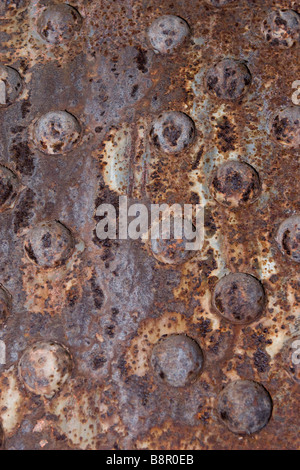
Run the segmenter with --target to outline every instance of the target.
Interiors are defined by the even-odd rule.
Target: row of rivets
[[[37,29],[41,37],[48,42],[52,44],[58,44],[64,41],[69,41],[80,29],[83,21],[79,12],[73,7],[67,4],[52,5],[45,9],[37,21]],[[190,30],[189,26],[185,20],[177,16],[171,15],[165,15],[155,20],[150,27],[148,31],[149,40],[154,50],[162,54],[171,53],[179,46],[183,43],[190,34]],[[262,32],[267,41],[274,45],[284,48],[288,48],[300,40],[300,17],[294,10],[277,10],[270,13],[262,25]],[[206,1],[214,6],[224,6],[234,0],[208,0]]]
[[[42,152],[48,154],[64,154],[70,152],[80,140],[82,130],[78,119],[67,111],[51,111],[36,120],[33,125],[33,140],[37,148]],[[160,114],[153,124],[150,134],[155,144],[160,146],[166,153],[177,153],[188,147],[192,143],[195,133],[195,126],[190,117],[183,113],[171,111]],[[206,77],[206,86],[209,91],[219,98],[226,100],[235,100],[242,96],[251,83],[251,75],[245,64],[231,59],[225,59],[210,69]],[[290,106],[275,114],[270,124],[270,132],[275,141],[285,146],[296,148],[300,146],[300,108],[296,106]],[[4,84],[4,88],[0,86],[0,105],[6,106],[13,103],[21,90],[21,79],[17,71],[8,66],[0,66],[0,84]]]
[[[269,421],[272,411],[272,400],[266,389],[258,383],[250,380],[238,380],[228,384],[219,395],[218,399],[217,408],[220,418],[231,431],[238,434],[252,434],[261,430]],[[18,366],[19,376],[27,390],[33,394],[40,395],[50,399],[60,390],[71,375],[74,366],[72,356],[65,346],[53,341],[36,343],[27,349],[21,357]],[[187,387],[197,380],[203,370],[204,358],[203,352],[197,342],[184,334],[178,334],[163,338],[154,346],[151,357],[151,365],[159,380],[173,387]]]

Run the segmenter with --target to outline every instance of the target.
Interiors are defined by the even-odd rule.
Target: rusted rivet
[[[282,222],[277,233],[276,240],[282,253],[289,258],[295,262],[300,263],[300,215],[296,215],[290,217]]]
[[[11,311],[11,296],[5,288],[1,285],[0,286],[0,326],[2,327],[6,322],[9,315]]]
[[[203,353],[197,342],[191,338],[183,334],[179,334],[163,338],[154,346],[151,358],[151,363],[154,370],[163,381],[174,387],[181,387],[189,385],[192,382],[198,377],[202,369],[203,363]]]
[[[193,142],[195,134],[195,126],[193,120],[187,115],[181,112],[171,111],[162,113],[153,123],[150,133],[153,143],[158,149],[161,149],[165,152],[171,154],[179,153],[189,146]]]
[[[54,341],[42,341],[36,343],[25,351],[19,362],[18,369],[19,376],[28,390],[33,393],[39,395],[43,395],[50,398],[58,391],[59,391],[70,376],[73,368],[73,363],[71,355],[66,347]]]
[[[296,42],[300,42],[300,15],[292,10],[278,10],[276,11],[272,11],[268,16],[263,22],[262,27],[262,31],[267,41],[273,46],[277,46],[282,49],[289,48]]]
[[[258,432],[266,426],[272,414],[272,400],[267,390],[260,384],[251,380],[238,380],[228,384],[219,395],[218,404],[218,412],[221,419],[230,431],[237,434],[248,435]]]
[[[28,232],[24,245],[25,251],[30,261],[42,267],[51,268],[59,266],[65,262],[71,255],[74,249],[74,239],[70,230],[58,221],[47,221],[38,224]]]
[[[62,154],[70,152],[79,141],[81,136],[81,127],[79,121],[73,115],[66,111],[52,111],[45,114],[34,123],[33,130],[33,139],[35,144],[40,151],[47,154]]]
[[[213,294],[212,303],[214,308],[222,317],[231,322],[237,324],[247,324],[256,320],[261,316],[265,306],[265,295],[263,287],[259,280],[251,275],[243,273],[232,273],[223,277],[217,284]]]
[[[22,88],[22,81],[21,77],[17,71],[13,68],[8,66],[0,65],[0,107],[8,106],[16,100],[20,93]]]
[[[190,230],[194,232],[189,234],[190,239],[186,238],[185,232],[182,228],[182,219],[174,213],[170,212],[170,215],[167,210],[162,213],[162,217],[152,225],[149,231],[148,246],[152,255],[160,262],[166,264],[178,265],[187,262],[195,253],[194,249],[190,249],[189,243],[194,243],[196,238],[196,230],[194,225],[190,221]],[[179,228],[180,233],[177,233]]]
[[[294,336],[289,342],[285,351],[284,357],[286,362],[286,368],[288,372],[291,377],[295,382],[300,384],[300,336]]]
[[[19,179],[15,173],[6,167],[0,164],[0,213],[8,209],[13,207],[19,192],[20,188],[20,183]]]
[[[63,41],[67,41],[74,37],[74,34],[80,30],[82,23],[82,17],[76,9],[67,4],[50,5],[40,16],[37,23],[37,28],[41,37],[51,44],[58,44]]]
[[[190,28],[185,20],[177,16],[170,15],[166,15],[156,19],[151,25],[148,31],[149,40],[155,52],[159,53],[164,54],[172,53],[175,49],[181,45],[190,34]]]
[[[177,265],[182,264],[189,260],[195,252],[186,249],[186,238],[178,239],[163,239],[160,237],[151,240],[151,249],[154,257],[159,261],[165,264],[172,264]]]
[[[260,194],[261,188],[259,176],[255,169],[247,163],[230,160],[221,165],[212,175],[210,185],[211,194],[218,203],[228,207],[234,207],[243,206],[255,202]]]
[[[271,131],[273,136],[276,141],[285,146],[293,148],[298,148],[300,145],[300,106],[291,106],[284,109],[275,115],[272,122],[271,127]]]
[[[248,89],[251,83],[251,74],[247,66],[242,62],[228,58],[222,60],[209,69],[205,79],[205,83],[208,91],[216,97],[226,100],[235,100],[241,97]]]

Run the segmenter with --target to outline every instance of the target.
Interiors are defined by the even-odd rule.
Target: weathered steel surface
[[[6,344],[6,364],[0,365],[0,412],[6,449],[126,448],[193,449],[299,449],[299,368],[291,363],[291,342],[300,336],[299,257],[299,107],[291,102],[293,81],[300,79],[299,26],[295,14],[274,16],[273,9],[300,11],[300,1],[284,0],[181,1],[109,0],[96,1],[74,0],[73,8],[47,7],[60,4],[55,1],[1,0],[1,65],[14,68],[19,74],[0,68],[0,108],[1,218],[0,229],[1,339]],[[102,201],[117,204],[119,195],[127,195],[132,201],[205,204],[205,242],[203,250],[181,264],[160,262],[145,243],[127,240],[100,242],[96,236],[96,208]],[[166,381],[153,366],[153,348],[163,335],[185,334],[200,345],[201,375],[194,376],[200,366],[195,355],[189,364],[193,381],[170,370]],[[212,304],[217,282],[231,272],[249,273],[261,282],[266,299],[252,298],[260,294],[246,286],[240,297],[224,290],[226,319]],[[162,114],[167,111],[185,112],[194,122],[196,131],[180,136],[174,122],[166,135]],[[221,172],[212,191],[213,175],[228,159],[246,163],[251,166],[228,175]],[[166,39],[160,36],[165,28],[157,25],[147,32],[153,21],[164,15],[180,16],[185,22],[169,21]],[[231,301],[251,323],[229,321],[237,312],[227,312]],[[160,343],[162,367],[178,367]],[[245,381],[236,389],[224,388],[239,379],[256,381],[265,388]],[[254,407],[252,402],[259,403],[250,423],[244,406]],[[258,311],[247,312],[246,298]],[[292,216],[288,229],[280,224]],[[189,342],[182,354],[191,354]],[[274,408],[269,421],[270,397]],[[167,150],[178,145],[179,154]],[[183,29],[170,34],[174,25]],[[184,387],[172,386],[183,380]],[[230,403],[223,404],[227,393]]]

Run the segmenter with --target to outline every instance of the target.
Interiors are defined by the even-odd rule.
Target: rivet
[[[287,348],[285,352],[286,366],[286,368],[288,372],[291,377],[296,383],[300,384],[300,336],[295,336],[290,340]]]
[[[296,42],[300,43],[300,15],[292,10],[278,10],[276,11],[272,11],[263,22],[262,27],[262,31],[265,38],[272,46],[276,46],[283,49],[289,48],[293,46]]]
[[[71,255],[74,249],[74,239],[70,230],[58,221],[46,221],[38,224],[28,232],[24,245],[25,251],[30,261],[44,268],[53,268],[62,265]]]
[[[279,143],[284,146],[294,148],[298,148],[300,145],[300,106],[291,106],[284,109],[278,113],[276,113],[271,124],[271,132],[274,139]]]
[[[241,97],[248,89],[252,80],[251,74],[247,66],[242,62],[232,59],[227,58],[222,60],[210,68],[206,76],[205,81],[206,87],[209,93],[221,99],[228,100],[235,100]]]
[[[43,12],[39,18],[37,24],[38,31],[41,37],[51,44],[58,44],[64,41],[67,41],[73,38],[75,33],[80,30],[82,23],[82,17],[76,9],[67,4],[58,4],[56,5],[51,5],[45,10]]]
[[[156,148],[161,150],[166,153],[173,154],[181,152],[189,146],[193,142],[195,134],[195,126],[193,121],[189,116],[182,112],[172,111],[161,113],[153,123],[150,133],[151,138],[153,143]]]
[[[211,194],[217,202],[227,207],[236,207],[248,205],[256,201],[260,193],[261,189],[260,180],[258,174],[254,168],[247,163],[231,160],[221,165],[212,175],[210,186]]]
[[[300,263],[300,215],[296,215],[290,217],[281,223],[277,233],[276,240],[282,253],[287,257],[296,262]]]
[[[0,213],[10,208],[14,205],[20,189],[20,183],[19,179],[15,173],[7,167],[0,165]]]
[[[0,325],[1,327],[6,323],[7,319],[10,314],[11,310],[11,296],[5,288],[1,285],[0,286]]]
[[[70,376],[73,368],[73,362],[70,354],[66,347],[56,342],[50,341],[42,341],[36,343],[25,351],[19,362],[18,368],[19,376],[28,390],[33,393],[39,395],[43,395],[47,397],[52,397],[64,384]]]
[[[212,303],[214,308],[222,317],[231,322],[237,324],[247,324],[256,320],[261,316],[265,306],[265,294],[262,285],[258,279],[246,273],[231,273],[220,280],[214,289]]]
[[[163,338],[155,345],[152,352],[151,361],[152,367],[161,380],[174,387],[183,387],[188,385],[198,377],[202,369],[203,363],[203,353],[198,343],[191,338],[183,334],[179,334]]]
[[[64,154],[73,150],[73,149],[79,141],[81,136],[81,127],[79,122],[76,117],[66,111],[51,111],[42,116],[34,123],[33,130],[33,139],[36,146],[41,152],[48,154]]]
[[[244,435],[249,435],[258,432],[266,426],[272,414],[272,400],[267,390],[260,384],[251,380],[238,380],[228,384],[219,395],[218,404],[218,412],[221,419],[228,429],[234,433]]]
[[[8,66],[0,65],[0,107],[5,107],[10,105],[16,100],[20,93],[22,88],[22,81],[21,77],[17,71],[13,68]]]
[[[190,34],[190,28],[185,20],[177,16],[170,15],[166,15],[156,19],[151,25],[148,31],[149,40],[155,52],[159,53],[164,54],[172,53],[176,49],[183,43]]]

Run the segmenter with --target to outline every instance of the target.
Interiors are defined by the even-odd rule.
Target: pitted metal
[[[245,0],[101,1],[74,0],[69,7],[53,0],[7,0],[0,3],[0,120],[0,217],[0,282],[8,296],[1,297],[1,352],[5,351],[5,363],[0,364],[0,440],[10,449],[299,449],[299,370],[292,361],[300,330],[299,265],[299,105],[292,101],[293,84],[299,77],[298,0]],[[138,240],[99,240],[96,233],[97,209],[101,203],[113,203],[117,209],[120,195],[126,195],[131,202],[198,204],[205,206],[205,237],[203,249],[179,263],[165,262],[166,253],[176,257],[176,243],[162,248],[163,256],[154,256],[146,242]],[[179,337],[194,341],[204,354],[179,363],[180,386],[172,386],[153,364],[153,350],[167,339]],[[220,281],[232,273],[243,273],[257,279],[259,293],[243,286],[238,293],[229,292],[228,305],[242,303],[247,321],[237,322],[217,311],[213,298]],[[166,133],[168,143],[183,144],[173,154],[163,144],[156,145],[164,133],[153,139],[153,125],[162,114],[171,112],[191,120],[190,132],[181,135],[175,125]],[[216,193],[211,179],[224,165],[235,166],[250,170],[220,181]],[[180,19],[179,30],[153,28],[167,15]],[[166,348],[162,352],[164,363],[176,367]],[[183,344],[183,355],[189,356],[189,345]]]

